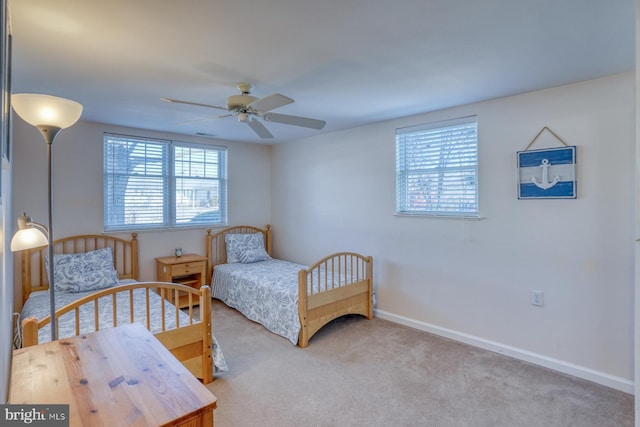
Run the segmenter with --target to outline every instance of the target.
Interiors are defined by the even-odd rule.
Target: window
[[[399,129],[396,132],[396,213],[403,215],[417,215],[475,217],[479,216],[477,175],[477,116],[472,116],[453,120]]]
[[[104,134],[104,230],[118,230],[150,228],[164,228],[210,224],[226,224],[226,148],[206,145]]]

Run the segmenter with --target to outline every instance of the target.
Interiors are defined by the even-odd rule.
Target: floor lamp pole
[[[57,134],[61,129],[54,126],[37,126],[45,140],[47,148],[47,167],[48,189],[48,257],[49,261],[48,266],[49,295],[50,301],[50,317],[51,339],[53,341],[57,340],[57,324],[55,300],[54,257],[53,219],[52,180],[52,148],[53,142]]]
[[[54,341],[57,339],[57,323],[55,301],[54,265],[53,228],[52,197],[52,146],[53,140],[47,141],[48,183],[48,246],[49,268],[49,287],[50,307],[51,321],[50,319],[51,336],[51,340]]]
[[[53,231],[52,186],[52,144],[59,131],[69,127],[78,121],[82,112],[82,105],[74,101],[49,95],[23,93],[25,94],[11,94],[11,105],[17,114],[25,121],[38,129],[44,138],[47,146],[48,201],[48,254],[49,264],[48,269],[50,308],[50,316],[51,338],[53,342],[57,339],[57,322],[55,310],[55,293]]]

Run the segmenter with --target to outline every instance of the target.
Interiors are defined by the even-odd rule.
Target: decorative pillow
[[[258,232],[251,234],[225,234],[225,240],[227,256],[227,263],[237,263],[241,262],[240,255],[243,252],[247,250],[260,249],[264,249],[264,241],[262,232]]]
[[[268,254],[264,248],[259,248],[257,249],[250,249],[243,251],[240,255],[240,262],[245,264],[263,261],[271,259],[271,258]]]
[[[84,253],[70,254],[54,254],[54,282],[56,291],[73,293],[97,290],[113,286],[118,283],[118,272],[114,269],[112,249],[109,247]],[[45,262],[48,272],[48,257]]]

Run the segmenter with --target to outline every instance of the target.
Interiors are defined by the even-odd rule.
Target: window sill
[[[449,215],[420,214],[416,213],[415,214],[403,213],[395,213],[394,216],[401,218],[420,218],[425,219],[448,220],[454,220],[475,221],[479,221],[485,219],[485,217],[479,216],[471,216]]]

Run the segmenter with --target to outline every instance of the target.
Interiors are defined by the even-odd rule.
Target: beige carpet
[[[302,350],[247,319],[238,312],[214,300],[213,307],[214,332],[221,345],[229,366],[229,372],[218,374],[208,388],[219,398],[214,420],[216,427],[244,426],[443,426],[509,426],[576,426],[580,427],[633,426],[633,396],[621,392],[500,355],[376,318],[370,321],[358,316],[337,319],[313,337],[308,348]]]

